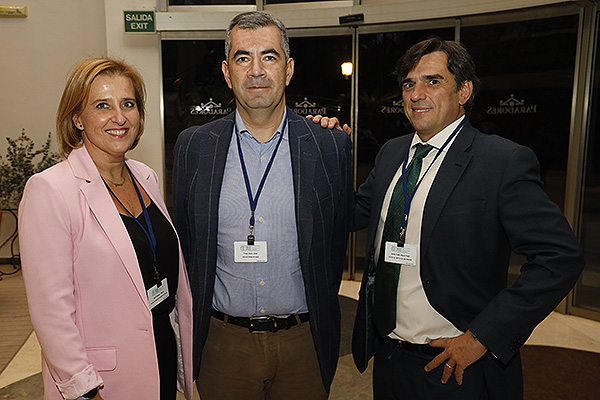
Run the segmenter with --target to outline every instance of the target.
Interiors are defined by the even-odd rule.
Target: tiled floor
[[[600,322],[593,321],[577,317],[560,314],[554,312],[535,329],[527,344],[555,346],[595,352],[600,353]],[[330,399],[335,400],[366,400],[372,398],[370,387],[370,370],[361,375],[358,373],[353,364],[351,355],[341,356],[336,376],[332,387]],[[0,389],[10,384],[38,374],[40,370],[40,348],[33,333],[15,357],[0,376]],[[344,281],[339,294],[352,298],[357,298],[359,282]],[[17,400],[25,399],[25,397],[5,397],[6,399]],[[39,378],[37,383],[31,382],[39,385]]]

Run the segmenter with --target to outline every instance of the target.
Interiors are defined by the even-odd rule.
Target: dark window
[[[478,75],[482,81],[482,90],[477,96],[471,118],[472,124],[485,133],[500,135],[532,149],[538,158],[546,191],[553,201],[562,208],[564,204],[567,159],[569,143],[574,71],[577,41],[578,15],[563,17],[463,28],[461,32],[461,40],[475,60]]]
[[[461,40],[475,60],[478,75],[482,82],[482,88],[476,99],[470,120],[473,125],[485,133],[499,135],[531,148],[539,160],[541,177],[545,190],[551,199],[562,209],[564,205],[567,161],[568,156],[574,71],[577,41],[578,15],[463,28],[461,32]],[[519,269],[526,261],[524,256],[512,254],[509,272],[509,284],[515,281],[520,273]]]
[[[585,174],[580,217],[580,239],[585,255],[585,268],[580,279],[575,288],[573,302],[574,306],[600,311],[600,249],[598,245],[600,240],[600,120],[598,110],[600,103],[600,54],[596,48],[593,73],[593,87],[591,99],[589,122],[590,126],[586,149],[585,161]],[[598,47],[598,36],[595,41]]]
[[[165,139],[165,166],[166,194],[165,199],[170,207],[172,199],[173,148],[178,134],[187,127],[195,125],[201,125],[218,118],[234,110],[233,94],[226,84],[221,71],[221,64],[224,59],[224,40],[180,40],[176,41],[162,41],[163,87]]]
[[[288,107],[297,113],[304,115],[313,114],[319,114],[337,118],[344,123],[350,123],[350,105],[351,81],[341,74],[341,64],[345,62],[351,62],[352,54],[351,47],[352,43],[351,36],[340,36],[298,37],[290,38],[291,57],[295,60],[295,71],[290,84],[286,91],[286,99]]]

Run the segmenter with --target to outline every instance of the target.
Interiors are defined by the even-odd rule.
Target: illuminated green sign
[[[124,24],[126,33],[152,33],[156,32],[155,23],[155,11],[124,11]]]

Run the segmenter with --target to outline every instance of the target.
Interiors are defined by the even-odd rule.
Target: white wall
[[[162,114],[161,103],[162,93],[160,51],[160,41],[157,34],[124,34],[124,23],[123,10],[153,10],[156,6],[156,0],[105,0],[106,10],[106,34],[108,55],[122,59],[138,68],[144,78],[147,88],[146,117],[145,132],[136,149],[131,152],[128,156],[144,162],[156,171],[164,188],[164,145],[162,127]]]
[[[27,5],[29,17],[25,18],[0,17],[0,153],[4,158],[6,147],[5,136],[16,137],[24,129],[29,136],[42,143],[50,131],[55,136],[55,115],[67,74],[71,67],[82,58],[106,54],[106,43],[104,5],[102,1],[88,0],[20,0],[9,4]]]
[[[20,0],[4,4],[15,4],[28,6],[28,18],[0,18],[0,155],[4,161],[7,143],[5,137],[17,137],[24,128],[27,135],[34,139],[39,146],[44,142],[48,133],[52,131],[53,149],[57,150],[55,135],[55,119],[56,111],[68,72],[72,66],[84,57],[106,55],[106,36],[104,4],[101,0]],[[1,227],[0,244],[14,227],[13,218],[6,214]],[[7,257],[7,249],[0,250],[0,258]]]

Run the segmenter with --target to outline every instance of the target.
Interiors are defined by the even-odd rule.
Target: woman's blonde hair
[[[58,145],[63,156],[68,156],[72,150],[81,146],[82,138],[82,131],[76,127],[73,121],[73,117],[81,113],[88,98],[91,86],[96,77],[100,75],[121,76],[129,78],[133,86],[137,108],[139,113],[139,123],[137,135],[130,149],[135,148],[144,130],[146,89],[142,76],[133,66],[127,64],[122,61],[110,58],[91,58],[82,61],[74,67],[67,80],[58,109],[56,124]]]

